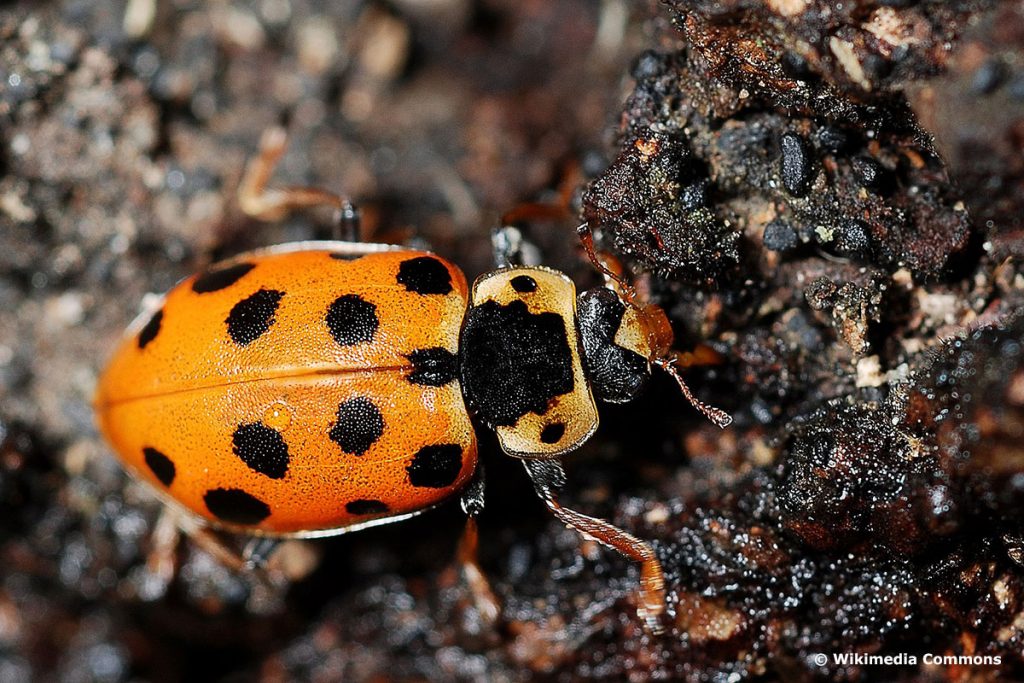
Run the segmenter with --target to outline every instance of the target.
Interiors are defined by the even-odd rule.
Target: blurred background
[[[0,13],[0,681],[649,680],[842,679],[993,680],[1024,677],[1024,373],[1021,369],[1024,185],[1024,3],[1009,0],[857,1],[393,0],[389,2],[278,0],[4,2]],[[242,216],[234,192],[264,128],[280,124],[291,134],[276,181],[325,187],[359,204],[368,240],[427,245],[476,276],[491,267],[489,232],[502,213],[525,201],[564,202],[599,230],[600,244],[633,267],[641,288],[669,310],[682,351],[703,346],[715,362],[687,373],[696,393],[737,418],[724,433],[704,421],[662,376],[636,405],[602,407],[602,430],[570,462],[566,501],[655,541],[669,578],[668,629],[661,639],[645,634],[634,614],[635,568],[550,521],[521,470],[481,429],[482,456],[489,469],[488,508],[481,519],[483,563],[504,606],[498,627],[483,625],[450,565],[463,519],[456,503],[410,521],[340,538],[286,546],[275,568],[290,579],[277,591],[232,573],[187,539],[177,542],[149,491],[127,478],[96,433],[89,403],[98,373],[122,331],[148,298],[214,261],[263,245],[332,236],[330,214],[315,211],[263,225]],[[523,226],[550,266],[569,272],[581,288],[598,280],[579,252],[572,218]],[[844,651],[999,656],[1001,664],[884,668],[814,663],[814,654]]]

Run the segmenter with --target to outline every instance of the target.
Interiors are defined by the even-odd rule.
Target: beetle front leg
[[[483,621],[489,625],[496,622],[500,613],[500,604],[479,564],[478,557],[478,541],[479,537],[476,518],[484,507],[484,470],[482,464],[478,464],[472,479],[461,497],[461,507],[467,515],[466,524],[456,552],[456,562],[460,568],[472,596],[473,602]]]
[[[571,528],[594,539],[630,559],[640,563],[640,587],[638,615],[651,633],[657,634],[663,631],[660,619],[665,609],[665,594],[663,570],[652,546],[608,522],[597,518],[591,517],[562,506],[557,499],[558,490],[565,484],[565,472],[559,459],[544,459],[540,460],[523,460],[524,465],[534,484],[536,492],[556,518]]]

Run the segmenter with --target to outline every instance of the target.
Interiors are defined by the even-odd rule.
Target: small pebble
[[[852,169],[862,187],[870,189],[877,189],[882,184],[882,180],[884,173],[883,167],[873,158],[866,156],[858,156],[851,160]]]
[[[707,205],[707,191],[709,182],[706,180],[702,180],[687,186],[683,188],[680,194],[680,203],[685,210],[695,210]]]
[[[649,50],[641,54],[634,62],[631,71],[632,77],[636,80],[644,80],[656,77],[663,69],[664,58],[657,51]]]
[[[807,80],[812,76],[812,72],[806,59],[802,56],[794,52],[785,52],[780,59],[780,65],[784,73],[788,76],[797,80]]]
[[[1016,101],[1024,101],[1024,74],[1018,74],[1008,84],[1007,90],[1010,97]]]
[[[848,256],[862,256],[866,254],[870,246],[870,240],[866,226],[862,221],[855,219],[844,220],[836,238],[835,247],[839,253]]]
[[[798,245],[798,238],[796,233],[792,226],[787,222],[782,220],[772,220],[765,228],[763,239],[764,247],[772,251],[783,252],[792,249]]]
[[[1004,81],[1007,75],[1005,66],[1000,60],[992,58],[988,60],[974,72],[971,82],[971,91],[976,94],[983,95],[988,95],[996,91]]]
[[[811,162],[807,147],[802,137],[795,133],[790,132],[784,134],[779,141],[782,154],[781,163],[781,172],[783,184],[791,195],[799,197],[804,196],[808,191],[811,178]]]
[[[817,131],[817,139],[818,145],[826,151],[832,153],[840,152],[846,149],[850,144],[850,137],[844,130],[831,126],[824,126]]]

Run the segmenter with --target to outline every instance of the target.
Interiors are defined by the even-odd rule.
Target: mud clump
[[[717,220],[707,206],[707,172],[695,161],[681,138],[650,132],[629,140],[618,157],[606,171],[591,184],[584,198],[586,219],[612,234],[615,250],[635,256],[647,267],[667,276],[710,286],[738,263],[737,243],[740,235]]]
[[[619,160],[592,183],[584,198],[585,216],[608,233],[613,243],[638,256],[649,269],[689,263],[687,275],[703,266],[707,283],[720,280],[721,260],[731,264],[749,250],[735,240],[738,231],[752,238],[763,234],[769,224],[782,222],[793,228],[802,244],[890,272],[905,268],[921,279],[941,277],[959,260],[970,258],[972,229],[966,210],[935,150],[918,128],[910,110],[898,101],[883,106],[850,101],[850,110],[838,115],[829,109],[839,96],[808,100],[805,107],[783,114],[765,87],[754,89],[711,65],[699,48],[691,47],[675,54],[644,56],[635,88],[628,101]],[[664,209],[669,198],[676,215],[686,210],[682,200],[669,195],[651,216],[660,229],[676,238],[659,240],[652,231],[638,236],[636,214],[623,216],[625,183],[632,183],[640,196],[656,197],[666,176],[624,171],[623,166],[637,168],[644,157],[635,147],[647,127],[670,137],[677,161],[661,160],[659,168],[671,169],[668,179],[675,182],[679,164],[701,171],[701,193],[712,200],[699,225],[727,228],[680,231]],[[704,261],[692,252],[716,238]],[[695,183],[692,170],[680,185]]]
[[[870,543],[883,546],[897,554],[909,554],[921,550],[921,544],[940,540],[958,529],[958,510],[950,485],[935,456],[921,451],[920,439],[894,428],[890,414],[885,408],[858,401],[849,404],[830,406],[798,426],[788,444],[781,484],[780,510],[783,525],[807,544],[817,549],[837,550]]]

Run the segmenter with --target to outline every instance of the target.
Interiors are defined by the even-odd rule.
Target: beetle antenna
[[[676,357],[666,358],[662,357],[652,361],[656,365],[669,374],[678,384],[682,393],[692,405],[718,427],[724,429],[732,423],[733,419],[727,412],[706,403],[695,397],[675,365]]]
[[[604,264],[598,256],[595,250],[593,232],[588,223],[584,222],[577,227],[577,233],[589,259],[602,274],[613,281],[620,287],[623,299],[633,308],[639,311],[641,307],[636,302],[637,295],[635,289],[619,275],[615,273]]]
[[[675,366],[678,356],[674,354],[670,357],[662,357],[651,361],[665,371],[676,381],[684,395],[691,404],[717,426],[724,429],[732,423],[732,418],[729,414],[698,399],[692,392],[679,371]],[[598,256],[595,249],[593,233],[589,223],[585,222],[577,227],[578,236],[588,257],[595,267],[604,275],[618,285],[621,291],[621,298],[634,309],[642,313],[644,309],[636,301],[637,295],[635,289],[620,276],[607,267]]]

